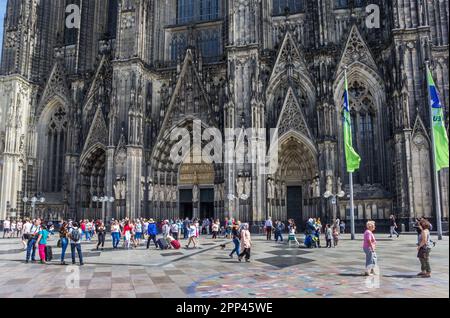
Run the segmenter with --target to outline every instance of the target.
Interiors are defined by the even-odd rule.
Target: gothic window
[[[302,0],[273,0],[273,15],[277,15],[292,14],[299,13],[304,11],[304,1]]]
[[[197,44],[198,48],[201,52],[203,58],[210,59],[219,56],[220,52],[220,47],[219,32],[216,30],[210,29],[212,30],[207,30],[199,32]]]
[[[365,4],[365,0],[335,0],[335,6],[334,4],[335,9],[344,9],[350,7],[352,4],[352,6],[357,8],[359,7],[363,7]]]
[[[220,12],[220,0],[177,0],[177,24],[183,24],[196,22],[209,21],[214,20],[219,18]]]
[[[347,0],[335,0],[335,9],[340,9],[347,8],[349,3],[349,1]]]
[[[359,170],[354,174],[355,178],[355,181],[361,184],[374,184],[379,182],[378,175],[378,162],[376,159],[377,150],[375,121],[376,123],[376,116],[375,107],[372,94],[363,84],[357,81],[353,81],[349,86],[349,95],[351,106],[352,128],[352,139],[354,148],[361,157],[361,165]]]
[[[64,159],[66,148],[67,125],[66,113],[63,107],[58,107],[51,117],[47,127],[46,143],[46,157],[44,161],[45,168],[44,168],[43,172],[45,176],[44,191],[47,192],[57,192],[62,191],[64,167]]]
[[[117,25],[118,5],[118,0],[110,0],[109,3],[108,22],[108,33],[109,37],[114,38],[116,37]]]
[[[67,45],[72,45],[76,44],[78,35],[78,29],[76,28],[68,28],[64,26],[64,45],[69,46]],[[74,4],[80,6],[80,0],[66,0],[66,7],[71,4]],[[70,14],[72,13],[71,12],[67,13],[66,12],[66,17]],[[66,19],[64,19],[63,23],[65,24],[66,23]]]
[[[20,12],[21,0],[11,0],[13,1],[8,1],[7,13],[5,21],[6,25],[6,29],[12,29],[17,27],[19,23],[20,19]],[[3,21],[0,22],[3,23]]]
[[[175,61],[184,56],[186,50],[187,44],[186,36],[184,34],[180,33],[178,34],[174,34],[171,41],[170,47],[171,61]]]

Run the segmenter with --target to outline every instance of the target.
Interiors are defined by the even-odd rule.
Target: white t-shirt
[[[10,221],[6,220],[3,222],[3,228],[6,229],[10,229]]]
[[[30,234],[30,232],[32,225],[30,222],[26,222],[23,227],[23,233],[26,234]]]
[[[18,222],[17,224],[17,228],[19,231],[22,230],[23,227],[23,223],[22,222]]]
[[[120,226],[116,224],[112,225],[111,231],[114,233],[116,233],[120,232]]]

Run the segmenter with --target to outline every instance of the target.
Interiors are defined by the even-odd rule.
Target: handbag
[[[59,239],[57,243],[57,247],[60,248],[62,247],[61,239]]]

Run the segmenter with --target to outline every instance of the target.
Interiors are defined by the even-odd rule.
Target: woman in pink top
[[[366,263],[365,276],[368,276],[372,274],[376,274],[375,272],[375,268],[377,265],[377,258],[375,250],[376,250],[376,240],[373,233],[375,229],[375,221],[369,221],[366,225],[367,229],[364,234],[364,238],[363,249],[366,255]]]
[[[252,243],[251,241],[251,237],[249,229],[249,225],[246,223],[247,224],[243,224],[242,229],[240,233],[241,237],[241,247],[243,248],[243,252],[240,254],[238,258],[239,262],[241,262],[243,257],[245,256],[245,258],[246,262],[250,262],[250,256]]]

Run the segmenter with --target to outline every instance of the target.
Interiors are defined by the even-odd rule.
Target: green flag
[[[345,85],[344,108],[344,120],[343,124],[344,134],[345,152],[346,160],[347,172],[352,173],[359,169],[360,167],[361,158],[358,153],[354,150],[352,142],[352,133],[351,118],[349,101],[347,76],[345,73]]]
[[[429,93],[432,116],[432,132],[434,136],[435,167],[438,172],[444,168],[449,168],[449,148],[447,132],[446,133],[444,115],[442,105],[440,101],[439,95],[436,87],[430,70],[429,69],[427,75],[428,79]]]

